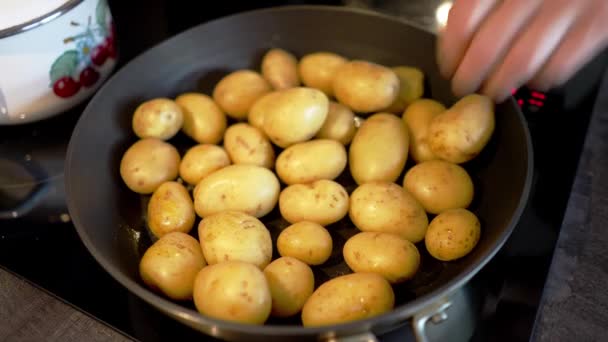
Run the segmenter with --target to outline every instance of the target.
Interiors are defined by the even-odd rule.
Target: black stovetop
[[[527,209],[512,236],[502,250],[470,283],[479,304],[479,322],[476,327],[472,341],[525,341],[530,339],[538,306],[574,176],[595,97],[594,76],[600,73],[593,69],[583,72],[574,86],[580,90],[580,81],[591,89],[580,96],[573,96],[571,90],[566,87],[553,93],[543,94],[521,88],[515,96],[520,100],[530,128],[535,152],[535,172],[532,192]],[[129,335],[143,341],[180,340],[201,340],[202,335],[163,315],[130,293],[101,268],[80,241],[71,223],[50,223],[26,217],[20,219],[0,221],[0,265]],[[135,0],[127,2],[110,1],[115,18],[119,39],[120,58],[119,67],[147,48],[191,26],[219,16],[256,7],[294,3],[340,4],[336,1],[266,1],[252,5],[241,5],[237,2],[227,2],[218,9],[197,12],[189,2],[154,0]],[[34,150],[55,146],[60,150],[67,145],[69,134],[85,104],[61,116],[43,122],[17,127],[0,127],[0,149],[27,150],[28,138],[33,135],[44,137],[44,145],[39,140],[31,145]],[[387,340],[404,340],[400,332],[383,338]]]

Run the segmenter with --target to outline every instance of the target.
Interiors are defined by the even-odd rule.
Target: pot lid
[[[15,27],[22,25],[36,19],[42,19],[68,3],[73,2],[79,2],[81,1],[67,0],[0,0],[0,31],[6,30]]]

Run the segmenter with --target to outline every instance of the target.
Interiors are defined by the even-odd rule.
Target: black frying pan
[[[148,290],[141,282],[138,273],[138,260],[151,240],[144,221],[147,198],[129,191],[120,178],[119,165],[123,152],[137,139],[131,130],[131,115],[138,104],[153,97],[172,96],[195,90],[210,94],[215,83],[228,72],[240,68],[259,68],[261,55],[271,47],[281,47],[298,55],[321,50],[332,51],[351,58],[365,59],[386,65],[411,65],[423,69],[427,82],[426,95],[449,105],[455,102],[447,81],[441,78],[435,64],[435,35],[390,17],[351,9],[327,7],[284,7],[243,13],[218,20],[193,28],[149,50],[125,66],[99,90],[82,115],[70,141],[66,164],[66,185],[69,211],[81,239],[98,262],[118,281],[138,296],[172,317],[205,333],[231,340],[266,340],[271,337],[287,340],[371,333],[380,334],[415,317],[423,319],[432,307],[443,305],[443,299],[470,279],[496,254],[513,230],[525,205],[532,175],[532,152],[530,138],[523,116],[512,99],[496,107],[496,130],[490,143],[476,159],[465,166],[473,177],[476,190],[474,203],[470,206],[482,222],[482,237],[474,251],[459,261],[444,263],[431,259],[421,243],[422,267],[414,280],[395,287],[396,307],[390,313],[363,321],[320,328],[302,328],[297,318],[285,321],[271,320],[264,326],[252,326],[215,320],[198,314],[192,305],[175,303]],[[318,283],[349,270],[340,258],[343,242],[355,231],[347,219],[330,228],[335,244],[333,257],[323,266],[314,271]],[[263,219],[275,237],[286,224],[275,211]],[[194,143],[181,135],[170,141],[182,150]],[[346,173],[339,178],[351,191],[355,186]],[[424,321],[417,319],[419,329]]]

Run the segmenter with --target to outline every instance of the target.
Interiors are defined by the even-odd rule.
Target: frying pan
[[[129,191],[120,178],[119,167],[121,156],[136,139],[131,130],[131,117],[136,106],[144,100],[156,97],[174,97],[183,92],[198,91],[210,94],[215,83],[230,71],[242,68],[259,69],[262,54],[272,47],[281,47],[301,56],[306,53],[323,50],[335,52],[351,58],[365,59],[386,65],[413,65],[423,70],[426,78],[425,96],[436,99],[449,106],[456,101],[450,91],[449,83],[439,75],[435,62],[435,35],[406,22],[371,12],[338,7],[312,6],[287,6],[253,11],[222,18],[188,30],[158,45],[134,59],[114,75],[91,100],[78,122],[68,148],[65,171],[69,211],[80,238],[93,256],[116,280],[142,299],[166,314],[207,334],[229,340],[265,341],[270,338],[284,340],[327,339],[353,337],[368,339],[412,321],[418,340],[424,340],[424,324],[429,317],[449,306],[449,296],[477,273],[498,251],[512,232],[526,203],[532,176],[532,151],[529,133],[522,114],[512,99],[496,106],[496,129],[490,142],[475,160],[464,165],[472,176],[476,190],[475,199],[470,208],[481,220],[482,234],[479,243],[469,255],[457,261],[446,263],[436,261],[427,254],[423,245],[419,246],[422,256],[421,269],[413,280],[395,287],[396,303],[394,310],[381,316],[355,322],[318,328],[303,328],[297,317],[285,320],[271,320],[264,326],[245,325],[218,320],[199,315],[192,304],[173,302],[147,289],[139,279],[137,261],[152,241],[146,228],[145,213],[147,198]],[[315,270],[317,285],[331,277],[350,272],[340,258],[342,245],[355,230],[347,219],[330,227],[335,246],[333,255],[324,266]],[[276,210],[263,219],[275,241],[279,231],[287,225]],[[182,151],[194,143],[182,134],[170,141]],[[354,190],[354,183],[347,173],[339,178],[349,191]]]

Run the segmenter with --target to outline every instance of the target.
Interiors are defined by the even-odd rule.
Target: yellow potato
[[[395,297],[392,288],[386,279],[376,273],[354,273],[334,278],[322,284],[311,296],[305,304],[302,311],[302,321],[304,326],[325,326],[355,321],[374,317],[388,312],[393,309]]]
[[[345,169],[347,162],[347,155],[346,150],[342,144],[333,140],[323,139],[319,139],[292,145],[279,154],[276,163],[276,170],[277,174],[282,181],[287,185],[308,183],[322,179],[327,179],[332,180],[339,176]]]
[[[270,315],[272,302],[270,290],[263,272],[256,266],[248,263],[237,261],[228,261],[205,267],[199,272],[194,283],[194,303],[198,311],[202,314],[213,318],[241,323],[259,325],[263,324]]]
[[[419,163],[425,161],[437,159],[431,150],[428,141],[428,129],[433,118],[446,110],[445,106],[435,100],[427,99],[420,99],[414,101],[408,106],[403,115],[403,119],[408,129],[410,137],[409,154],[415,162]]]
[[[245,164],[261,166],[267,168],[272,169],[275,161],[275,153],[272,145],[264,133],[260,130],[246,123],[238,123],[229,127],[226,131],[224,139],[224,147],[234,164]]]
[[[382,110],[392,104],[397,97],[400,88],[399,79],[394,71],[381,65],[365,61],[355,60],[342,65],[336,72],[333,82],[333,89],[336,99],[356,112],[368,113]]]
[[[340,184],[330,180],[320,180],[306,184],[296,184],[288,186],[280,193],[279,200],[279,206],[281,214],[288,222],[293,223],[304,221],[312,221],[324,226],[337,222],[345,216],[348,212],[349,203],[347,191]]]
[[[274,105],[276,99],[279,97],[280,91],[273,91],[275,92],[268,93],[258,99],[252,106],[248,115],[248,121],[250,125],[264,131],[264,117],[271,109]]]
[[[270,263],[272,256],[272,241],[269,232],[263,223],[254,217],[237,211],[226,211],[205,217],[199,224],[198,231],[201,247],[206,260],[210,265],[225,261],[243,261],[256,265],[262,269]]]
[[[319,89],[328,96],[333,96],[333,82],[334,76],[338,68],[349,61],[345,58],[332,52],[314,52],[306,55],[302,57],[298,66],[299,75],[304,85],[308,87]]]
[[[282,257],[275,260],[266,267],[264,271],[270,290],[272,298],[272,306],[271,315],[278,317],[287,317],[292,316],[300,312],[302,308],[314,290],[314,276],[310,267],[306,264],[294,258],[288,257]]]
[[[390,106],[382,111],[390,112],[401,115],[407,107],[416,100],[422,97],[424,90],[424,73],[419,69],[414,67],[404,66],[399,66],[391,68],[395,73],[399,79],[400,83],[400,89],[396,98]]]
[[[296,143],[308,140],[315,136],[322,126],[326,118],[329,105],[329,101],[326,95],[320,91],[315,89],[302,87],[297,87],[281,91],[277,96],[272,98],[272,105],[269,105],[263,121],[264,127],[264,131],[274,144],[284,148]]]
[[[331,255],[333,244],[331,236],[325,228],[317,223],[306,221],[302,221],[297,223],[293,224],[281,231],[277,240],[277,248],[281,256],[286,257],[293,257],[309,265],[320,265],[327,261]]]
[[[474,192],[473,182],[465,169],[458,165],[441,160],[433,160],[421,163],[409,169],[404,178],[403,185],[417,200],[424,208],[428,213],[437,214],[449,209],[462,208],[467,208],[473,200]]]
[[[423,208],[412,195],[397,184],[386,182],[372,182],[359,186],[351,193],[349,215],[354,225],[362,231],[367,232],[380,232],[396,234],[403,238],[415,243],[424,239],[428,224],[428,217]]]
[[[298,61],[292,54],[282,49],[277,48],[273,48],[264,55],[261,65],[261,71],[263,76],[274,89],[280,90],[299,86],[300,82],[298,74]]]
[[[349,267],[355,272],[360,273],[377,273],[386,278],[389,282],[394,284],[403,282],[413,277],[416,273],[420,264],[420,255],[415,245],[411,242],[402,238],[397,235],[388,233],[366,232],[361,232],[348,239],[344,246],[343,251],[344,259]]]
[[[349,148],[349,160],[350,172],[357,184],[361,184],[376,181],[380,181],[395,182],[400,175],[406,163],[409,146],[409,136],[404,123],[397,116],[387,113],[378,113],[371,116],[361,125],[354,137]]]
[[[206,264],[204,257],[199,244],[197,240],[188,234],[180,232],[173,232],[163,236],[146,250],[139,264],[139,273],[144,283],[152,289],[159,292],[172,299],[177,300],[187,300],[192,299],[193,293],[193,286],[196,275]]]
[[[180,161],[180,156],[177,150],[172,145],[157,138],[146,138],[138,141],[129,147],[121,159],[120,168],[120,173],[123,180],[130,190],[142,194],[149,194],[154,192],[162,183],[173,180],[177,178]]]
[[[198,93],[186,93],[177,97],[175,101],[181,108],[184,116],[184,120],[182,129],[185,134],[189,136],[197,142],[203,144],[216,144],[220,142],[226,129],[227,123],[226,116],[210,96]]]
[[[163,140],[168,140],[177,134],[182,127],[183,123],[183,114],[181,108],[172,100],[165,98],[158,98],[146,101],[138,106],[133,114],[132,123],[132,127],[135,134],[140,138],[157,138]]]
[[[488,97],[476,94],[472,94],[464,97],[446,111],[436,116],[431,122],[428,133],[428,142],[432,152],[441,159],[459,164],[473,159],[480,153],[489,141],[495,128],[494,105],[493,101]]]
[[[148,204],[147,211],[147,221],[149,229],[155,236],[159,238],[169,233],[177,231],[185,233],[190,232],[194,224],[195,214],[192,200],[188,191],[183,185],[177,182],[170,181],[160,185],[152,195]]]
[[[184,155],[180,164],[179,170],[179,174],[182,179],[189,184],[194,185],[198,184],[203,178],[215,171],[231,164],[229,156],[223,148],[219,146],[210,144],[199,144],[188,149]]]
[[[246,119],[249,111],[254,102],[262,96],[272,90],[270,84],[257,72],[250,70],[238,70],[229,74],[220,80],[216,85],[213,92],[213,98],[223,111],[229,116],[238,120]]]
[[[479,241],[480,235],[480,223],[477,217],[471,212],[465,209],[460,208],[447,210],[438,215],[431,221],[425,239],[425,244],[428,251],[434,258],[443,261],[452,261],[463,257],[472,251]]]
[[[330,100],[327,117],[323,125],[316,135],[316,138],[323,139],[330,139],[335,140],[347,146],[351,141],[356,131],[354,113],[347,107],[339,103]]]
[[[194,205],[196,213],[202,218],[222,211],[240,211],[259,218],[270,212],[275,206],[279,197],[280,187],[279,181],[273,172],[265,168],[253,165],[238,164],[228,166],[213,173],[203,179],[196,187],[194,193]]]

